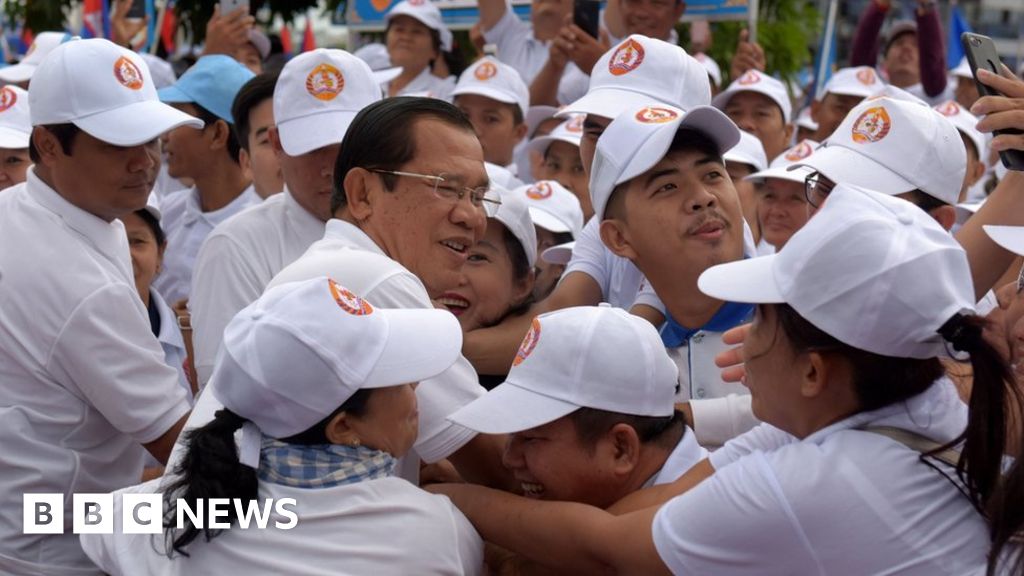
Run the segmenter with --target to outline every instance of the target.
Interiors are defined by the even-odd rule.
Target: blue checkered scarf
[[[398,461],[391,455],[385,452],[365,447],[330,444],[308,445],[298,445],[288,444],[275,439],[263,437],[258,473],[259,480],[281,485],[303,488],[325,488],[392,476]]]

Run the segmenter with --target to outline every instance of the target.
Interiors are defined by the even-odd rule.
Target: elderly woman
[[[901,200],[840,185],[819,213],[776,255],[713,266],[700,277],[701,290],[723,300],[758,304],[755,321],[744,343],[746,377],[755,414],[766,423],[730,442],[709,458],[713,474],[670,502],[616,517],[597,509],[566,503],[538,503],[469,486],[445,488],[487,540],[536,560],[581,573],[772,574],[850,573],[969,574],[985,568],[990,529],[982,513],[999,483],[1008,413],[1017,407],[1007,365],[982,337],[983,321],[972,314],[974,295],[966,256],[957,243],[923,212]],[[968,410],[960,401],[937,358],[949,351],[970,353],[976,388]],[[946,448],[963,445],[959,454]]]
[[[385,85],[386,96],[426,96],[450,101],[455,85],[454,77],[441,78],[434,75],[432,70],[434,62],[442,57],[442,53],[452,49],[452,34],[443,22],[440,11],[430,0],[403,0],[390,9],[385,17],[387,25],[385,41],[391,65],[402,68],[401,73]]]
[[[418,413],[414,385],[451,367],[459,355],[462,331],[450,313],[433,309],[380,310],[327,277],[276,286],[238,314],[226,328],[222,355],[212,377],[213,392],[224,406],[210,423],[186,433],[186,452],[164,492],[166,557],[144,552],[158,542],[133,542],[124,535],[102,538],[82,536],[83,547],[102,569],[114,574],[194,574],[237,573],[311,575],[349,573],[477,574],[483,569],[482,544],[472,527],[447,499],[431,495],[394,475],[396,460],[409,450],[417,437]],[[230,505],[223,530],[197,526],[186,513],[181,526],[178,507],[186,503],[193,510],[216,498],[231,499],[245,507],[273,506],[268,528],[255,528]],[[293,500],[292,519],[268,501]],[[274,528],[280,522],[292,528]]]
[[[26,181],[28,168],[32,165],[29,152],[30,137],[32,130],[27,91],[12,85],[0,87],[0,190]]]

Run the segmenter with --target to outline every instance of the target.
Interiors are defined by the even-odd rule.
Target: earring
[[[361,445],[361,441],[357,438],[354,438],[349,444],[349,446],[354,447],[358,447]]]

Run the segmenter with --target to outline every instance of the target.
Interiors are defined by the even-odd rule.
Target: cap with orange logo
[[[752,92],[764,95],[777,104],[781,110],[784,123],[790,123],[792,115],[792,105],[787,89],[782,82],[760,71],[751,69],[732,82],[729,86],[712,100],[712,106],[724,110],[734,95],[741,92]]]
[[[14,85],[0,87],[0,149],[23,149],[28,148],[32,129],[28,100],[28,92]]]
[[[455,97],[466,94],[473,94],[486,97],[503,103],[516,105],[520,109],[522,117],[526,118],[529,111],[529,88],[516,70],[492,57],[486,57],[478,60],[462,73],[451,96]]]
[[[866,66],[841,68],[834,73],[823,88],[823,94],[830,94],[860,97],[872,97],[880,95],[885,89],[885,84],[873,68]]]
[[[528,143],[527,148],[537,152],[543,156],[551,144],[555,142],[564,142],[577,147],[580,145],[583,133],[583,127],[584,115],[572,115],[556,127],[546,136],[535,138]]]
[[[743,179],[759,183],[770,178],[794,182],[803,183],[808,175],[814,171],[805,166],[790,170],[790,167],[804,161],[811,156],[819,145],[816,141],[805,139],[785,151],[772,161],[768,168],[749,175]]]
[[[427,0],[404,0],[394,5],[385,15],[385,20],[388,24],[396,16],[407,16],[415,19],[429,28],[438,32],[441,42],[441,49],[447,52],[452,50],[453,35],[444,22],[440,11],[433,1]],[[381,0],[382,10],[387,7],[387,0]]]
[[[0,81],[11,83],[18,83],[30,81],[38,66],[52,50],[66,40],[70,39],[69,35],[62,32],[42,32],[36,35],[26,54],[18,64],[0,68]]]
[[[577,196],[557,182],[552,180],[543,180],[520,187],[512,191],[514,195],[519,195],[525,197],[533,223],[540,228],[556,233],[570,233],[574,238],[578,237],[583,228],[584,218],[580,202]]]
[[[980,132],[976,127],[980,119],[955,101],[950,100],[936,106],[935,109],[944,116],[963,134],[972,142],[978,158],[984,160],[988,155],[988,136]]]

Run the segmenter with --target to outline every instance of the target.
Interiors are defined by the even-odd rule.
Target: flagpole
[[[748,9],[748,20],[749,42],[753,43],[757,43],[757,37],[758,27],[757,29],[759,10],[759,0],[749,0]]]
[[[835,49],[832,44],[838,8],[838,0],[831,0],[829,6],[826,18],[824,36],[822,44],[822,52],[819,56],[819,65],[816,71],[815,92],[815,99],[820,100],[823,95],[825,82],[821,81],[825,76],[831,61],[831,51]]]
[[[158,13],[157,21],[154,31],[154,37],[151,41],[149,48],[149,53],[155,55],[162,40],[163,25],[168,7],[168,3],[166,0],[161,3]]]

